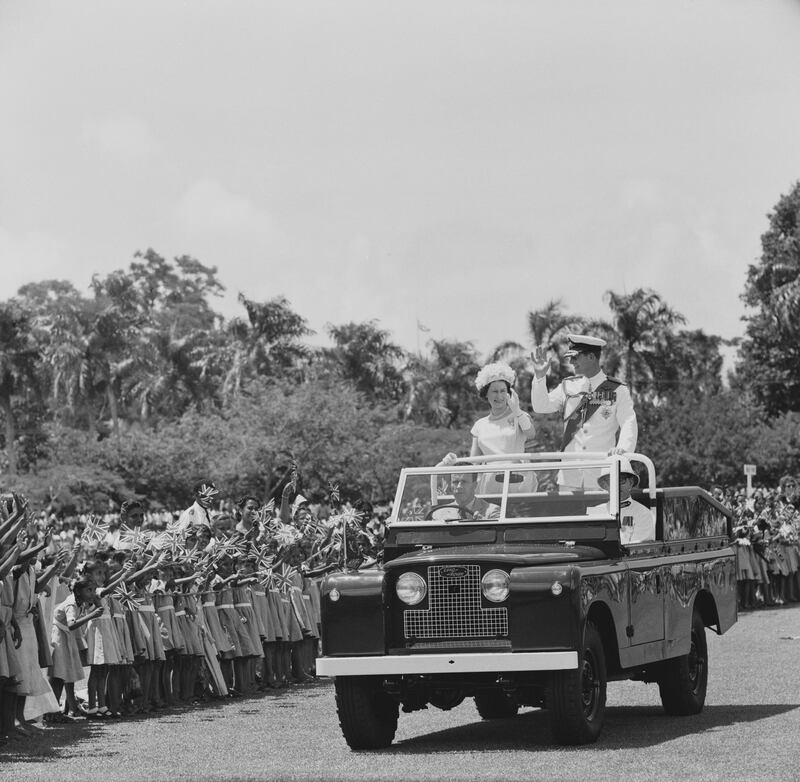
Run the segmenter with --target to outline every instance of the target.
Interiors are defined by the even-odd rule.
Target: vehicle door
[[[629,569],[628,588],[628,599],[629,621],[627,631],[631,646],[664,640],[665,607],[664,590],[665,584],[663,560],[659,557],[648,557],[646,552],[637,555],[637,546],[631,546],[631,558],[625,561]]]

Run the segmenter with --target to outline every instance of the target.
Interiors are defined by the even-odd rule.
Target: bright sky
[[[229,293],[217,307],[233,315],[239,290],[257,301],[284,294],[313,327],[377,318],[404,347],[416,348],[418,319],[436,336],[473,340],[483,352],[508,339],[525,340],[526,313],[560,297],[573,313],[605,315],[602,293],[652,286],[695,327],[730,338],[741,333],[742,292],[747,266],[758,256],[767,213],[800,176],[800,4],[793,0],[574,0],[563,2],[528,0],[378,0],[211,2],[46,2],[5,0],[0,5],[0,300],[30,281],[64,277],[86,290],[92,275],[127,266],[136,250],[151,247],[167,257],[186,253],[217,267]]]

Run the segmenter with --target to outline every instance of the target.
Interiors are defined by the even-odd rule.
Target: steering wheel
[[[437,511],[444,508],[452,508],[459,509],[459,506],[455,503],[445,503],[443,504],[438,504],[432,507],[426,515],[424,520],[433,520],[433,514]],[[446,519],[449,520],[458,520],[456,519]]]

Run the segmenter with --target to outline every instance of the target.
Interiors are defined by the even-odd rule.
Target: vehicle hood
[[[388,571],[400,567],[446,562],[470,562],[501,561],[515,567],[549,564],[571,563],[595,560],[603,560],[608,558],[600,549],[589,546],[569,546],[554,544],[509,544],[452,547],[410,552],[389,561],[383,567]]]

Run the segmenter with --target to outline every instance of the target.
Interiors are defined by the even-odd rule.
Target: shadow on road
[[[609,749],[628,749],[655,746],[686,735],[696,735],[737,724],[754,722],[783,714],[799,708],[800,704],[738,705],[706,706],[701,714],[688,717],[669,717],[658,707],[611,707],[607,709],[603,732],[597,744],[580,747],[569,747],[570,751],[580,751],[600,746]],[[521,713],[517,718],[488,721],[481,721],[402,741],[383,751],[382,754],[422,754],[470,750],[491,752],[501,750],[561,751],[566,748],[554,744],[550,735],[546,713],[540,709]]]
[[[120,727],[129,726],[142,722],[148,722],[168,730],[175,730],[174,725],[185,725],[190,722],[216,722],[224,719],[228,712],[256,715],[262,713],[265,705],[269,703],[272,708],[295,708],[298,692],[304,692],[306,697],[319,697],[327,693],[327,688],[319,686],[325,682],[318,682],[234,699],[209,700],[198,706],[179,706],[152,714],[131,716],[121,720],[112,719],[101,721],[80,720],[69,724],[53,724],[27,738],[15,738],[4,745],[0,745],[0,762],[49,763],[84,752],[83,744],[88,742],[93,745],[92,755],[109,757],[119,754],[119,749],[107,750],[97,749],[98,745],[102,746],[104,738],[116,733]]]

